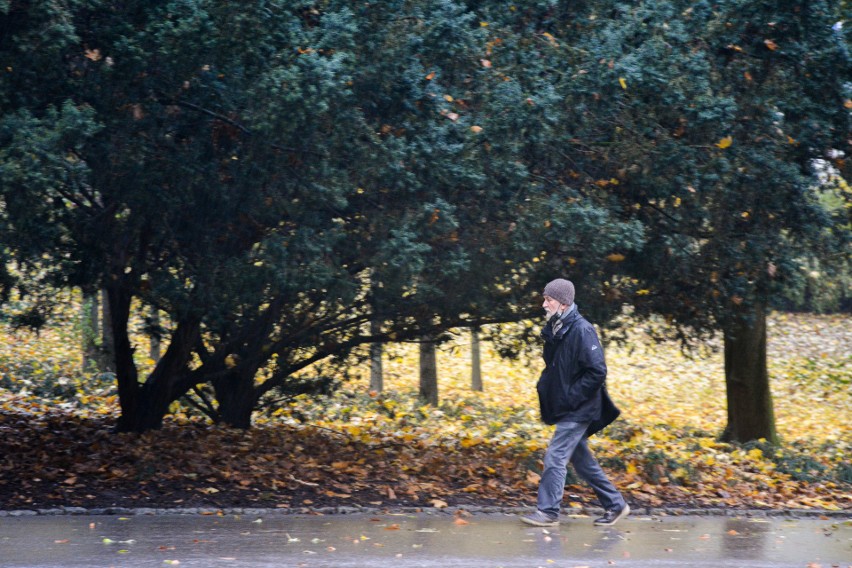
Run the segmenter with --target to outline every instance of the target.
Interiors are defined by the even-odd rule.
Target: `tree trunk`
[[[437,364],[436,359],[436,345],[431,337],[425,337],[420,344],[420,386],[419,393],[421,398],[428,404],[437,406],[439,401],[438,390]]]
[[[117,375],[121,413],[116,429],[123,432],[135,432],[139,433],[160,428],[171,403],[184,394],[192,385],[181,382],[192,353],[192,349],[199,337],[200,325],[197,320],[190,320],[179,323],[172,336],[167,350],[144,384],[138,383],[138,372],[133,360],[134,349],[131,345],[127,331],[127,325],[130,309],[130,296],[117,289],[110,291],[110,298],[116,297],[111,309],[115,341]]]
[[[183,384],[182,380],[192,355],[192,349],[199,337],[200,325],[196,319],[190,319],[178,323],[172,336],[167,350],[147,379],[142,387],[142,395],[139,400],[138,418],[133,431],[141,432],[160,428],[172,402],[178,399],[190,388],[192,384]]]
[[[114,355],[112,368],[115,369],[121,413],[116,429],[120,431],[134,431],[139,418],[140,400],[141,387],[138,381],[138,372],[133,359],[133,350],[127,331],[132,295],[118,286],[108,288],[104,292],[105,301],[103,302],[104,322],[104,330],[109,329],[110,335],[110,342],[113,346]]]
[[[217,422],[237,428],[250,429],[252,415],[258,401],[258,392],[254,387],[254,372],[250,377],[243,376],[236,372],[233,372],[219,380],[214,381],[214,387],[218,404],[218,418]]]
[[[481,355],[479,329],[475,327],[471,329],[471,364],[472,368],[471,373],[471,388],[475,391],[480,392],[484,391],[481,370]]]
[[[112,306],[108,291],[105,289],[101,291],[102,321],[101,332],[102,332],[100,365],[100,369],[104,371],[117,372],[115,357],[116,357],[115,344],[115,334],[113,327]]]
[[[383,368],[382,363],[383,347],[382,343],[376,342],[370,344],[369,350],[370,356],[370,391],[383,392]],[[381,333],[381,322],[373,320],[370,325],[370,335],[375,336]]]
[[[150,343],[149,348],[149,356],[155,363],[160,361],[161,353],[161,347],[159,335],[156,332],[151,334],[149,339]],[[151,323],[155,330],[159,330],[160,326],[160,315],[159,310],[153,306],[151,308]]]
[[[728,441],[743,442],[764,439],[774,444],[778,442],[775,424],[773,405],[767,368],[766,333],[766,316],[764,306],[759,305],[749,314],[740,314],[729,328],[724,331],[724,356],[728,414],[728,423],[722,438]]]
[[[97,294],[84,294],[81,310],[82,346],[83,355],[82,360],[82,370],[84,373],[92,370],[99,370],[101,363],[98,350],[97,339],[100,333],[99,316],[99,302]]]

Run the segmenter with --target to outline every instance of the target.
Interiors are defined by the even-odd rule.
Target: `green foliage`
[[[200,384],[214,388],[216,420],[247,427],[252,410],[267,393],[286,386],[293,374],[321,359],[345,355],[364,341],[402,339],[457,326],[516,321],[537,312],[533,296],[554,274],[575,280],[581,309],[601,326],[618,325],[624,303],[633,303],[639,316],[663,312],[701,337],[729,318],[731,303],[776,296],[815,244],[825,259],[832,220],[810,190],[812,160],[839,149],[848,130],[845,45],[831,29],[834,2],[771,7],[742,2],[530,2],[517,6],[492,1],[407,0],[379,3],[269,1],[249,7],[219,0],[158,2],[89,0],[60,3],[4,3],[0,7],[0,55],[7,64],[0,87],[0,241],[21,272],[24,291],[35,299],[46,284],[106,289],[115,323],[117,371],[125,429],[156,428],[170,404]],[[150,375],[140,377],[126,325],[133,300],[168,313],[168,352]],[[373,318],[385,322],[381,337],[370,337],[366,324]]]

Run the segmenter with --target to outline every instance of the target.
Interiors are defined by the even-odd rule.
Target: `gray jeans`
[[[588,448],[585,433],[589,422],[559,422],[556,426],[553,436],[545,454],[544,467],[539,486],[537,506],[539,510],[552,515],[559,515],[564,489],[568,461],[572,464],[579,477],[591,486],[604,509],[622,508],[626,501],[606,475]]]

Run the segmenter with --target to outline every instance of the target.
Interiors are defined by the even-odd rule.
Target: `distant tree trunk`
[[[742,314],[728,329],[724,330],[724,358],[728,413],[728,423],[722,438],[728,441],[746,442],[763,438],[774,444],[778,442],[767,367],[767,343],[765,306],[759,305],[749,314]]]
[[[99,307],[98,295],[96,294],[84,294],[81,310],[82,346],[83,355],[82,360],[82,371],[86,372],[100,367],[100,360],[96,338],[100,335],[99,315],[100,310]]]
[[[420,386],[419,393],[421,398],[428,404],[437,406],[439,401],[436,353],[436,345],[432,337],[424,337],[420,345]]]
[[[101,353],[101,362],[100,366],[101,370],[112,372],[117,372],[116,364],[115,335],[113,329],[112,307],[108,293],[105,289],[101,291],[102,321],[101,332],[102,330]]]
[[[471,388],[475,391],[480,392],[484,391],[481,370],[481,356],[479,331],[477,327],[471,328],[471,364],[472,368],[471,375]]]
[[[370,356],[370,391],[383,392],[383,368],[382,363],[383,347],[382,343],[376,342],[370,344],[369,350]],[[370,335],[375,336],[381,332],[382,323],[373,319],[370,325]]]
[[[160,340],[158,332],[156,332],[151,334],[150,338],[149,357],[155,362],[159,362],[161,354],[160,351],[161,349]],[[152,310],[150,318],[151,324],[155,330],[159,330],[160,326],[160,316],[159,311],[156,307],[152,306],[151,309]]]

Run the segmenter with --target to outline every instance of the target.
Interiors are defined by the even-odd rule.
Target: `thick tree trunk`
[[[133,360],[134,349],[131,345],[127,331],[127,324],[130,308],[130,296],[124,297],[122,292],[110,290],[110,298],[116,296],[117,300],[112,303],[113,325],[115,339],[117,375],[121,413],[116,429],[123,432],[142,432],[160,428],[171,403],[184,394],[191,385],[180,382],[191,356],[192,348],[197,340],[200,332],[199,321],[193,320],[179,323],[172,336],[168,349],[143,385],[138,382],[138,372]]]
[[[369,350],[370,356],[370,391],[383,392],[383,368],[382,363],[383,347],[382,343],[376,342],[370,344]],[[381,333],[381,322],[373,320],[370,325],[370,335],[375,336]]]
[[[432,338],[424,338],[420,344],[420,386],[419,393],[421,398],[428,404],[437,406],[439,401],[436,353],[436,345]]]
[[[237,428],[247,429],[251,428],[251,420],[253,412],[258,402],[258,391],[254,387],[254,373],[250,376],[242,376],[237,372],[229,374],[220,380],[214,381],[214,385],[218,407],[218,422]]]
[[[478,328],[471,328],[471,387],[473,391],[481,392],[484,390],[483,385],[481,369],[481,352],[479,332]]]
[[[774,444],[778,442],[775,424],[773,405],[767,368],[767,340],[765,307],[758,306],[749,314],[742,314],[724,333],[724,356],[728,414],[728,423],[722,438],[728,441],[745,442],[761,439],[765,439]]]
[[[181,382],[192,354],[192,349],[199,337],[200,325],[196,319],[179,322],[172,336],[167,350],[143,385],[139,403],[138,418],[134,430],[138,432],[160,428],[172,402],[181,397],[192,386]]]

